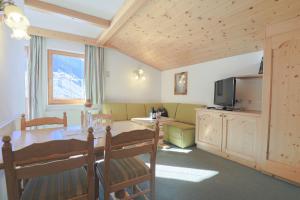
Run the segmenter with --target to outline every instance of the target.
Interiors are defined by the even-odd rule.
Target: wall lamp
[[[144,70],[142,69],[138,69],[134,71],[134,78],[137,80],[145,80],[146,78],[144,74]]]
[[[30,37],[27,32],[28,28],[30,25],[28,18],[23,13],[22,9],[17,6],[16,6],[14,2],[10,0],[0,0],[0,13],[4,11],[4,22],[8,27],[12,29],[12,32],[11,37],[19,40],[24,39],[28,40],[31,38]]]

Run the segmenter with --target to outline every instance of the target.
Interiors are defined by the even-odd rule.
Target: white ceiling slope
[[[30,8],[26,6],[24,11],[26,15],[29,19],[31,26],[38,27],[46,29],[73,34],[89,37],[96,37],[102,32],[102,28],[100,27],[87,22],[62,15],[53,13]]]
[[[124,0],[41,0],[44,2],[50,3],[59,6],[70,9],[87,14],[95,16],[106,19],[111,20],[113,17],[121,7],[124,2]]]
[[[102,32],[103,28],[94,24],[67,16],[31,7],[25,5],[24,11],[26,15],[29,19],[32,26],[51,30],[68,33],[74,34],[87,37],[94,38],[98,37]],[[63,7],[91,15],[109,20],[111,20],[113,17],[122,6],[124,0],[43,0],[41,1]]]

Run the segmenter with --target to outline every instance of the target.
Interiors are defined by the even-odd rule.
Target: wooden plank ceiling
[[[149,0],[108,40],[105,45],[116,49],[158,69],[164,70],[189,65],[225,57],[261,50],[263,47],[263,41],[266,24],[282,21],[293,17],[300,16],[300,0]]]

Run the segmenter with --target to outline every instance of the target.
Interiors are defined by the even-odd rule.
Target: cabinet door
[[[225,114],[223,118],[223,137],[224,144],[222,150],[224,152],[230,157],[235,160],[239,161],[247,165],[255,166],[255,144],[257,132],[257,117],[232,114]]]
[[[264,84],[265,88],[264,111],[264,128],[263,130],[265,134],[264,140],[265,142],[263,152],[263,169],[271,173],[296,182],[300,183],[300,25],[300,18],[286,24],[279,30],[280,25],[270,30],[283,31],[289,28],[293,29],[292,31],[279,34],[268,33],[271,35],[267,38],[266,53],[266,70]]]
[[[210,112],[199,112],[201,113],[197,113],[197,126],[196,143],[202,145],[203,148],[209,149],[213,149],[219,151],[221,151],[222,139],[222,114],[218,113]]]

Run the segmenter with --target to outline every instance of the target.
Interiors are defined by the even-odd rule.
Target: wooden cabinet
[[[258,119],[260,118],[255,115],[251,116],[240,114],[224,114],[223,119],[223,145],[222,152],[226,153],[227,157],[231,157],[233,160],[237,160],[249,166],[254,167],[256,166],[256,138],[258,131]]]
[[[233,160],[251,167],[256,167],[256,144],[257,136],[259,128],[259,124],[260,114],[255,112],[233,112],[212,110],[200,109],[197,111],[196,134],[196,141],[197,147],[202,149]]]
[[[263,135],[261,139],[262,145],[262,154],[261,161],[263,170],[289,180],[300,183],[300,17],[279,24],[271,25],[267,28],[266,35],[264,77],[263,100]]]
[[[196,143],[200,144],[205,148],[211,149],[217,151],[221,151],[222,146],[222,117],[220,113],[207,112],[203,111],[204,112],[197,112],[197,120],[196,133],[197,131],[196,138]]]

